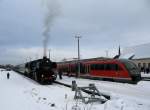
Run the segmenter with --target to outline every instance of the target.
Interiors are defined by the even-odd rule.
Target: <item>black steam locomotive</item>
[[[57,66],[58,65],[54,62],[51,62],[48,58],[44,57],[42,58],[44,59],[40,59],[28,62],[24,64],[18,65],[16,66],[15,70],[22,74],[23,74],[28,77],[33,79],[42,84],[48,83],[52,83],[55,79],[56,81],[57,75],[57,70],[56,72]]]

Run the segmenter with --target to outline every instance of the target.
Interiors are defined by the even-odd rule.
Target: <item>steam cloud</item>
[[[44,21],[44,28],[43,33],[44,39],[43,43],[44,49],[44,56],[48,55],[46,54],[48,43],[49,37],[50,39],[50,34],[51,28],[53,25],[54,21],[59,14],[60,12],[60,8],[59,4],[57,0],[44,0],[43,3],[43,4],[46,9],[46,11]]]

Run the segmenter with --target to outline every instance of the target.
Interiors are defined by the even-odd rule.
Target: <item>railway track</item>
[[[67,87],[71,89],[72,87],[72,85],[66,84],[61,82],[55,81],[52,83],[58,84],[62,86],[63,86]],[[23,77],[29,79],[27,80],[31,79],[33,83],[34,82],[35,84],[36,80],[35,82],[34,80],[30,78],[25,76],[20,72],[13,70],[14,71],[17,73],[18,73],[23,76]],[[103,96],[108,100],[110,100],[110,96],[106,94],[101,93],[102,97]],[[88,94],[92,94],[92,92],[87,90],[84,90],[82,91]],[[96,95],[98,95],[97,93]]]

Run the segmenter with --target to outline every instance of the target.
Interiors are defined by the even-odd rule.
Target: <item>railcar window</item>
[[[111,64],[111,70],[113,70],[117,71],[118,69],[116,64]]]
[[[98,68],[100,69],[98,70],[104,70],[104,64],[99,64]]]
[[[104,70],[104,64],[94,64],[92,65],[91,66],[91,70]]]
[[[97,70],[99,70],[99,65],[97,63],[95,66],[96,71]]]
[[[106,70],[112,70],[117,71],[122,69],[116,64],[106,64],[105,69]]]
[[[111,70],[111,64],[106,64],[105,69],[106,70]]]
[[[91,64],[91,69],[94,70],[114,70],[117,71],[122,69],[116,64],[93,64],[92,66]]]

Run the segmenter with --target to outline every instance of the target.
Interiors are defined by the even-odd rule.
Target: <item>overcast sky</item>
[[[80,41],[81,53],[81,58],[88,58],[95,57],[106,56],[106,49],[108,52],[109,57],[115,56],[119,45],[123,48],[125,47],[137,45],[146,43],[150,42],[150,0],[57,0],[55,8],[59,10],[58,15],[53,22],[53,25],[51,26],[50,37],[49,41],[48,46],[51,50],[51,58],[55,61],[59,61],[65,58],[77,58],[77,39],[74,38],[75,35],[81,35],[82,37]],[[43,0],[0,0],[0,60],[0,64],[5,64],[9,63],[14,64],[18,64],[24,62],[29,59],[30,56],[33,59],[42,57],[43,53],[43,38],[42,34],[44,21],[46,10],[43,5]]]

